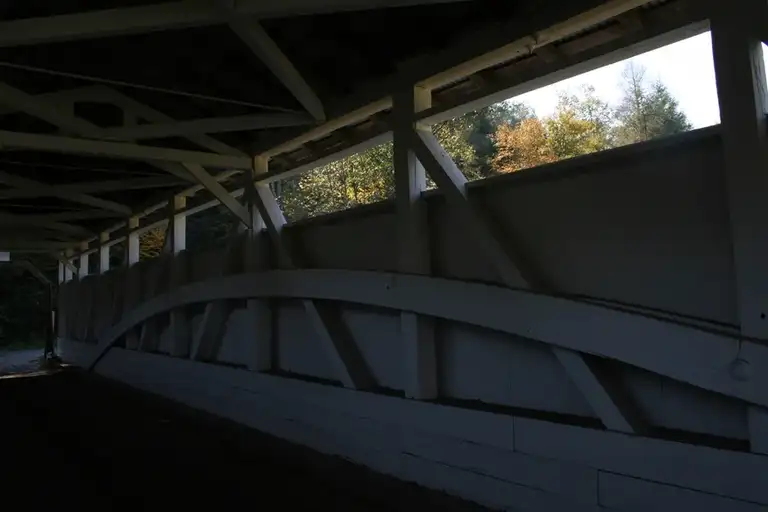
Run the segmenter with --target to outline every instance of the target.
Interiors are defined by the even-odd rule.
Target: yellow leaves
[[[492,166],[495,171],[501,173],[507,173],[552,162],[557,159],[548,139],[548,134],[542,122],[536,118],[530,118],[522,121],[515,126],[506,124],[500,125],[495,135],[495,141],[497,153],[492,162]]]
[[[160,255],[162,252],[165,241],[165,229],[157,227],[149,230],[141,234],[139,238],[140,254],[141,259],[147,259],[154,258]]]
[[[605,127],[595,120],[585,119],[574,109],[561,104],[554,116],[541,120],[534,118],[526,119],[514,126],[501,124],[494,137],[497,153],[492,162],[493,171],[500,173],[508,173],[606,149],[610,146]]]

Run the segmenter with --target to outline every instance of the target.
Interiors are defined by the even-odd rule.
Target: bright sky
[[[712,54],[710,33],[706,33],[633,57],[632,61],[646,68],[646,79],[650,82],[660,79],[678,101],[694,128],[709,126],[720,122]],[[622,61],[511,99],[527,103],[540,117],[552,114],[556,106],[558,92],[563,90],[577,92],[583,84],[595,86],[598,97],[612,105],[617,105],[622,97],[621,74],[627,61]],[[764,52],[764,59],[768,52]]]

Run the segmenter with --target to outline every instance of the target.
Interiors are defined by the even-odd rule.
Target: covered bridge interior
[[[764,510],[768,505],[768,240],[766,83],[760,43],[768,38],[768,4],[760,0],[705,1],[689,0],[281,0],[75,0],[38,3],[18,0],[0,4],[0,249],[13,260],[32,253],[49,255],[59,265],[54,344],[62,359],[86,370],[384,474],[500,510]],[[708,30],[711,34],[721,124],[472,182],[434,134],[432,126],[491,104]],[[293,222],[282,211],[281,182],[390,142],[393,194],[383,201]],[[204,250],[187,249],[187,220],[214,207],[226,212],[234,227],[222,243]],[[161,254],[148,258],[141,251],[141,237],[154,229],[164,234]]]

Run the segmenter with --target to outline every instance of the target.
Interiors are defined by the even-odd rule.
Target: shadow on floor
[[[132,389],[111,381],[71,368],[43,375],[0,379],[0,486],[4,503],[12,504],[98,507],[103,510],[136,506],[146,510],[183,506],[216,507],[254,506],[264,510],[282,511],[294,507],[342,511],[429,510],[454,511],[482,511],[478,506],[368,471],[336,457],[325,456],[247,428]]]

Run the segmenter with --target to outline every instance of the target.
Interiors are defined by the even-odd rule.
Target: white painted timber
[[[248,169],[251,163],[250,158],[227,155],[222,155],[211,153],[145,146],[118,142],[108,142],[50,135],[45,135],[5,131],[0,131],[0,144],[8,148],[31,150],[71,154],[83,154],[133,160],[153,160],[162,162],[185,163],[193,163],[206,166],[223,168]]]
[[[348,388],[363,389],[374,385],[373,378],[353,339],[342,319],[328,309],[327,305],[319,306],[309,299],[300,301],[306,313],[306,318],[333,364],[340,380]],[[267,185],[259,184],[255,186],[255,193],[251,196],[256,205],[260,215],[265,223],[271,240],[276,251],[278,265],[287,268],[295,268],[295,258],[290,252],[282,237],[283,229],[287,222],[274,195]],[[265,174],[268,169],[268,160],[263,157],[254,157],[254,175]]]
[[[398,244],[398,271],[406,273],[430,274],[430,258],[428,224],[426,204],[421,193],[426,190],[426,171],[410,148],[409,135],[415,128],[414,113],[431,107],[431,92],[421,88],[407,88],[395,97],[394,107],[395,123],[394,153],[395,195]],[[436,398],[438,393],[434,327],[432,318],[416,316],[413,312],[400,312],[400,336],[404,351],[404,370],[406,377],[405,392],[408,397],[423,399]]]
[[[615,510],[638,511],[660,510],[681,511],[689,510],[708,511],[751,512],[765,511],[766,507],[760,504],[727,498],[714,494],[700,492],[685,488],[600,471],[599,480],[599,490],[600,504]]]
[[[207,172],[202,165],[185,163],[184,166],[199,182],[206,189],[240,220],[247,226],[251,226],[252,220],[243,205],[238,201],[220,184],[218,180]]]
[[[307,125],[313,121],[306,114],[285,112],[287,113],[273,113],[231,117],[209,118],[162,123],[145,124],[104,129],[100,133],[102,139],[129,140],[138,140],[178,136],[188,137],[192,135],[238,131],[245,131],[272,128]]]
[[[491,506],[515,510],[548,511],[571,510],[668,510],[687,509],[748,511],[764,510],[768,497],[761,483],[768,464],[768,457],[640,437],[379,395],[190,361],[116,349],[108,355],[97,371],[104,375],[236,421],[324,452],[342,456],[371,468]],[[94,346],[62,340],[64,360],[86,365],[98,349]]]
[[[101,342],[101,348],[105,353],[120,335],[153,315],[187,304],[234,298],[279,297],[340,301],[414,312],[480,326],[540,341],[550,345],[616,360],[707,389],[761,405],[768,405],[764,390],[768,382],[768,373],[761,371],[768,363],[768,347],[756,343],[735,339],[728,334],[702,330],[698,327],[580,301],[541,294],[492,286],[411,275],[313,269],[288,271],[284,270],[226,277],[189,285],[171,294],[148,301],[125,316]],[[730,363],[738,352],[752,368],[749,379],[734,378]],[[682,364],[676,354],[697,353],[698,365]]]
[[[124,205],[92,196],[84,193],[70,192],[59,187],[46,184],[27,178],[0,171],[0,182],[12,187],[29,190],[37,194],[44,196],[56,197],[70,201],[114,212],[119,214],[126,215],[131,214],[131,209]]]
[[[294,96],[298,101],[316,121],[325,121],[326,117],[322,103],[318,97],[294,66],[255,18],[244,16],[237,12],[234,7],[229,7],[230,0],[218,0],[222,10],[226,14],[229,26],[241,40],[267,67]]]
[[[701,447],[693,445],[563,425],[530,419],[515,418],[515,451],[541,457],[552,458],[590,467],[604,471],[645,479],[732,498],[768,505],[768,488],[764,485],[766,472],[768,468],[768,457],[749,453]]]

